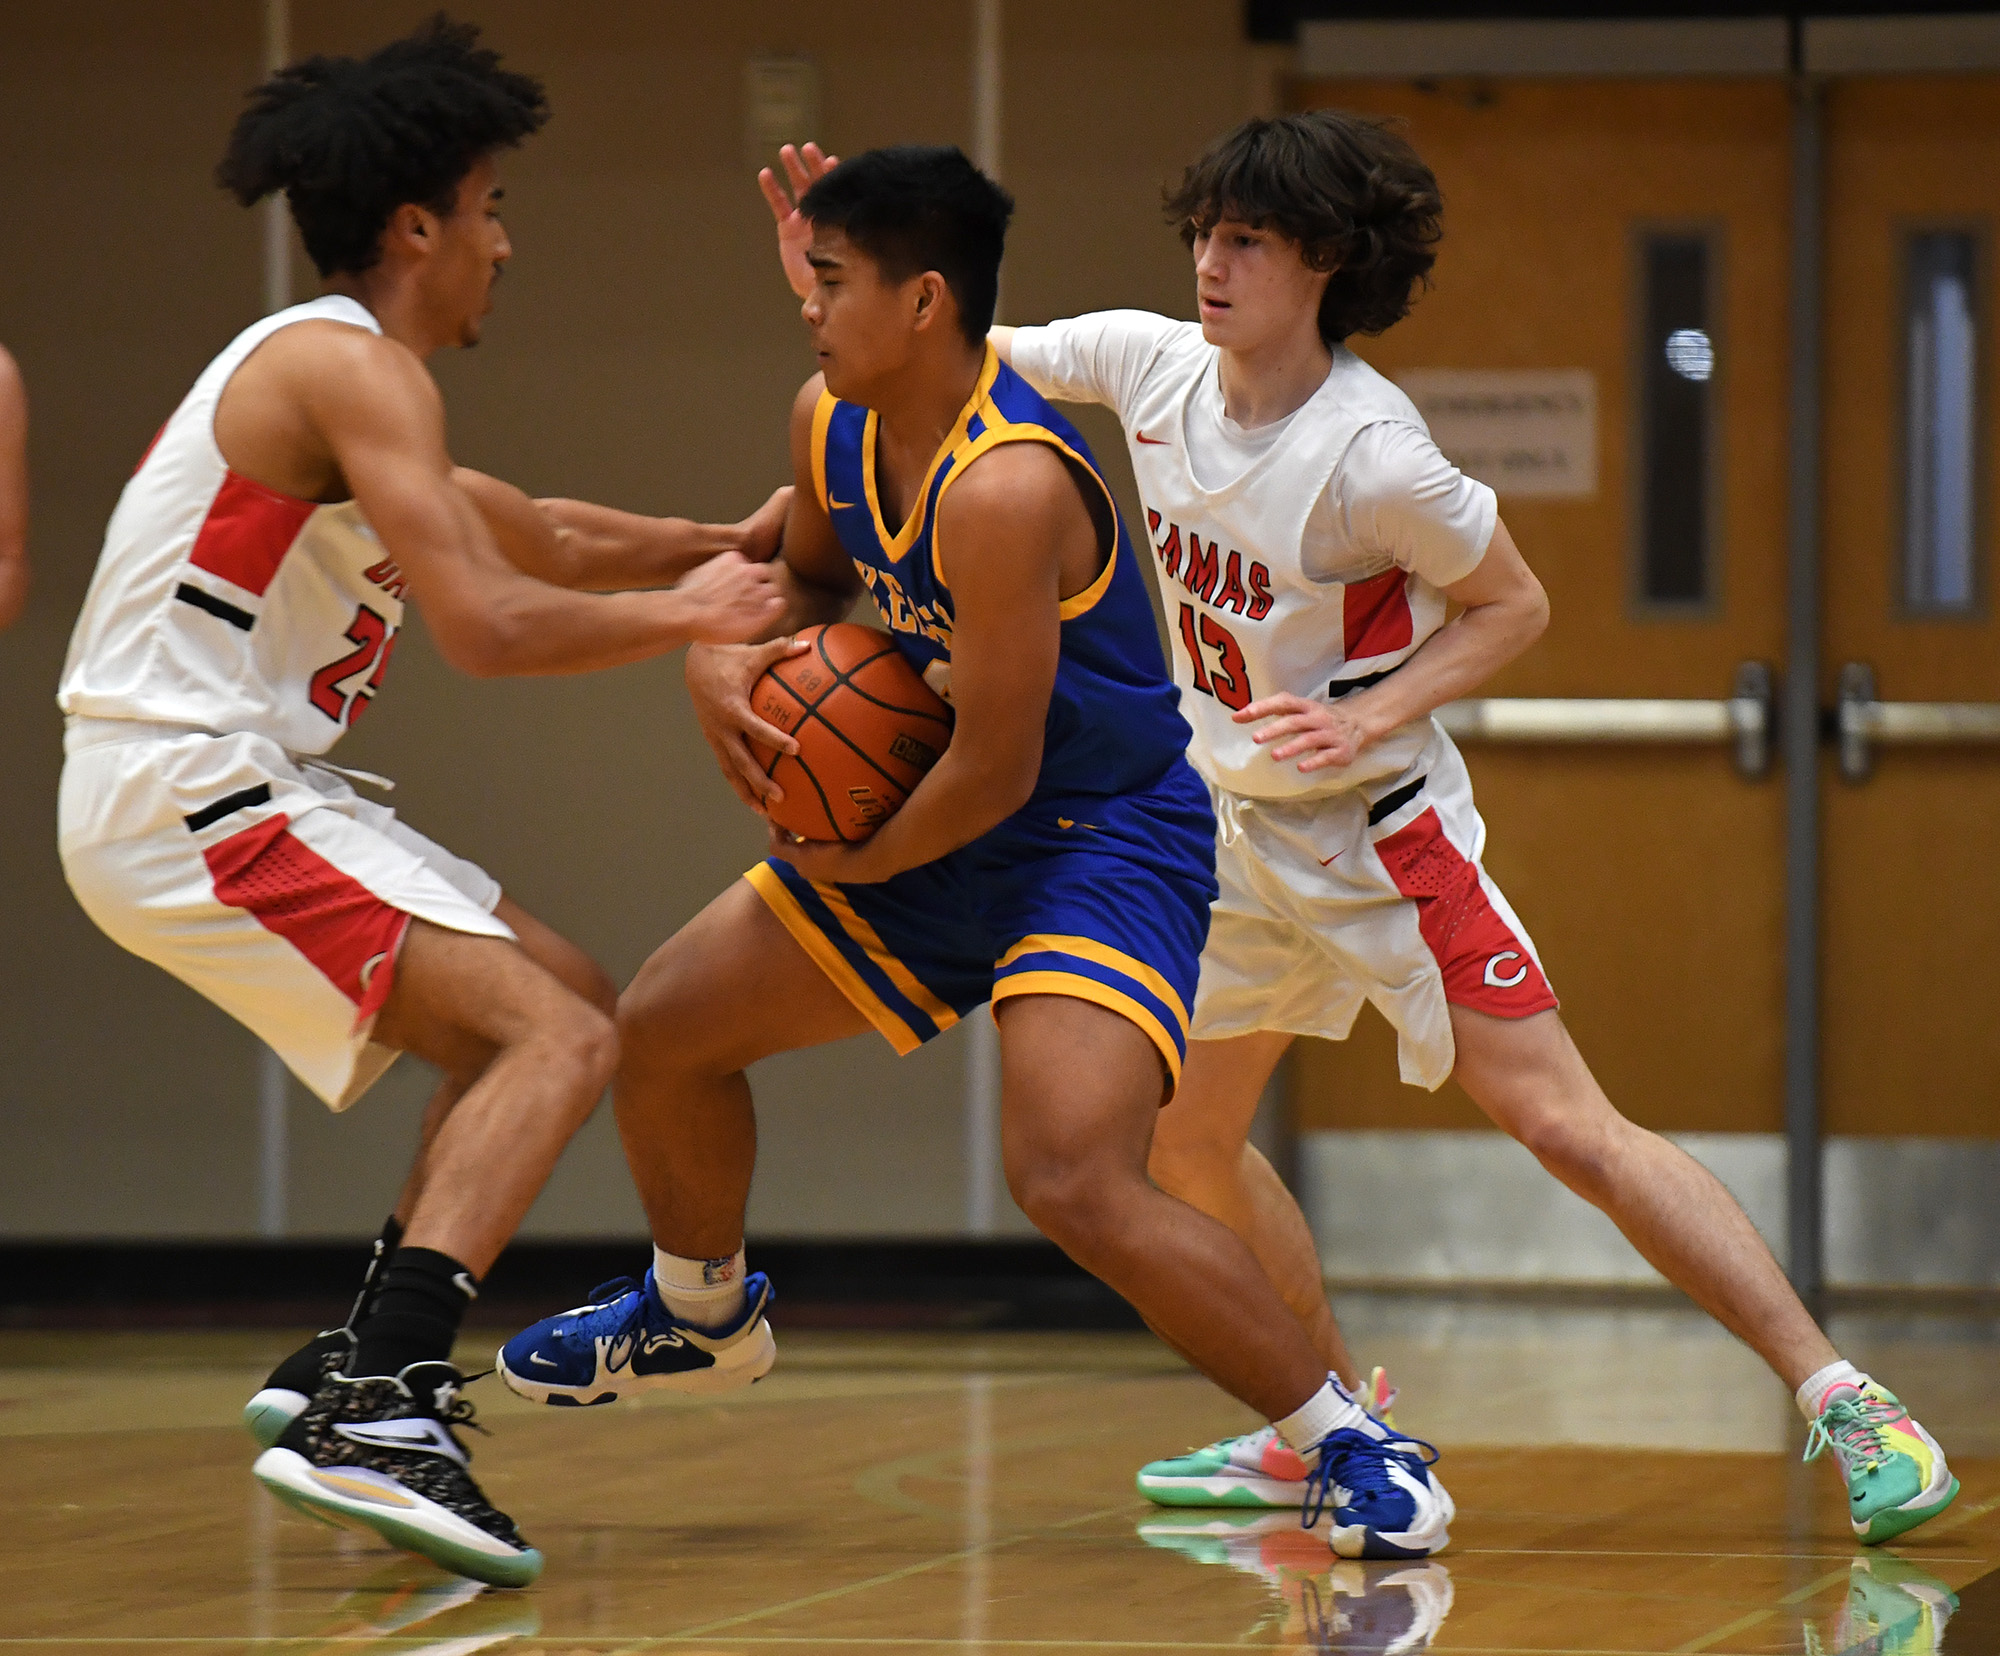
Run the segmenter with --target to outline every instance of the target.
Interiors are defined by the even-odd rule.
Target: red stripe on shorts
[[[1342,596],[1344,658],[1349,661],[1390,653],[1408,648],[1414,640],[1414,621],[1408,598],[1406,572],[1398,567],[1372,579],[1344,586]]]
[[[203,852],[220,902],[250,912],[264,928],[288,941],[357,1007],[357,1028],[381,1009],[392,987],[396,957],[411,919],[289,833],[289,817],[281,815],[229,836]]]
[[[190,555],[191,563],[257,595],[263,595],[306,521],[317,508],[314,503],[283,495],[229,471],[212,501]]]
[[[1448,1002],[1500,1017],[1523,1018],[1559,1005],[1527,946],[1492,906],[1480,881],[1478,866],[1464,857],[1447,838],[1434,807],[1374,846],[1400,892],[1417,905],[1420,930],[1441,970]]]

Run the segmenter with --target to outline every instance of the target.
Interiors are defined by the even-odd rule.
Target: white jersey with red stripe
[[[1350,766],[1302,773],[1295,763],[1274,763],[1231,714],[1258,698],[1281,691],[1328,701],[1374,681],[1407,660],[1447,619],[1442,586],[1470,572],[1483,555],[1496,518],[1490,490],[1457,472],[1435,449],[1420,414],[1401,389],[1344,348],[1335,346],[1327,379],[1300,409],[1272,427],[1244,431],[1226,418],[1218,385],[1218,351],[1195,324],[1123,310],[1015,330],[1010,356],[1018,372],[1046,396],[1108,403],[1121,418],[1158,565],[1184,715],[1195,733],[1189,756],[1208,781],[1241,796],[1274,799],[1323,797],[1402,777],[1447,739],[1431,718],[1413,721],[1373,745]]]
[[[256,733],[292,754],[326,753],[366,707],[382,681],[402,621],[404,581],[352,501],[326,505],[286,496],[231,471],[214,438],[214,414],[228,379],[256,348],[283,327],[318,319],[381,332],[373,314],[352,298],[330,295],[268,316],[240,333],[208,367],[165,424],[120,497],[65,663],[58,704],[71,717],[153,722],[220,733]]]

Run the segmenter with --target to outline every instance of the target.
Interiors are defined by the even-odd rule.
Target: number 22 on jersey
[[[309,695],[313,706],[335,722],[351,727],[368,705],[386,673],[399,631],[365,604],[358,606],[355,617],[343,636],[357,648],[320,668],[311,677]],[[365,671],[368,675],[364,683],[353,684]]]

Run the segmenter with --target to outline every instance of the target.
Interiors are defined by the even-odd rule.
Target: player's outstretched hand
[[[737,643],[753,637],[773,624],[782,612],[784,602],[769,564],[749,562],[736,552],[725,552],[705,560],[681,579],[673,590],[685,600],[685,627],[695,641],[709,643]]]
[[[769,563],[781,549],[784,525],[794,492],[793,485],[784,485],[775,490],[763,505],[735,526],[741,538],[737,549],[744,558],[753,563]]]
[[[1269,749],[1269,757],[1278,763],[1298,758],[1301,773],[1349,765],[1375,738],[1375,733],[1360,715],[1362,709],[1345,701],[1327,704],[1289,693],[1282,693],[1255,700],[1231,716],[1237,724],[1260,724],[1252,739],[1259,744],[1279,744]]]
[[[786,178],[783,184],[769,167],[759,170],[758,183],[776,222],[779,256],[789,285],[801,301],[808,296],[814,284],[814,273],[806,258],[812,235],[810,222],[797,211],[796,203],[816,181],[837,166],[839,157],[825,154],[816,143],[807,142],[802,149],[786,144],[780,149],[780,161]]]
[[[690,697],[703,733],[726,779],[744,803],[763,815],[767,804],[783,801],[783,789],[767,776],[748,746],[751,740],[796,755],[799,746],[792,737],[761,719],[750,706],[750,691],[769,665],[809,649],[809,645],[787,637],[756,645],[726,646],[696,645],[687,651],[684,669]]]

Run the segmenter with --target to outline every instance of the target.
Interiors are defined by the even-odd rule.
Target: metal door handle
[[[1834,722],[1841,774],[1846,781],[1860,783],[1872,773],[1874,745],[2000,744],[2000,703],[1879,701],[1872,667],[1852,661],[1842,666]]]
[[[1444,704],[1434,715],[1454,739],[1476,742],[1540,744],[1732,744],[1738,773],[1753,778],[1768,774],[1771,762],[1771,734],[1775,725],[1772,676],[1767,663],[1752,661],[1739,665],[1731,695],[1725,699],[1637,698],[1475,698]]]

